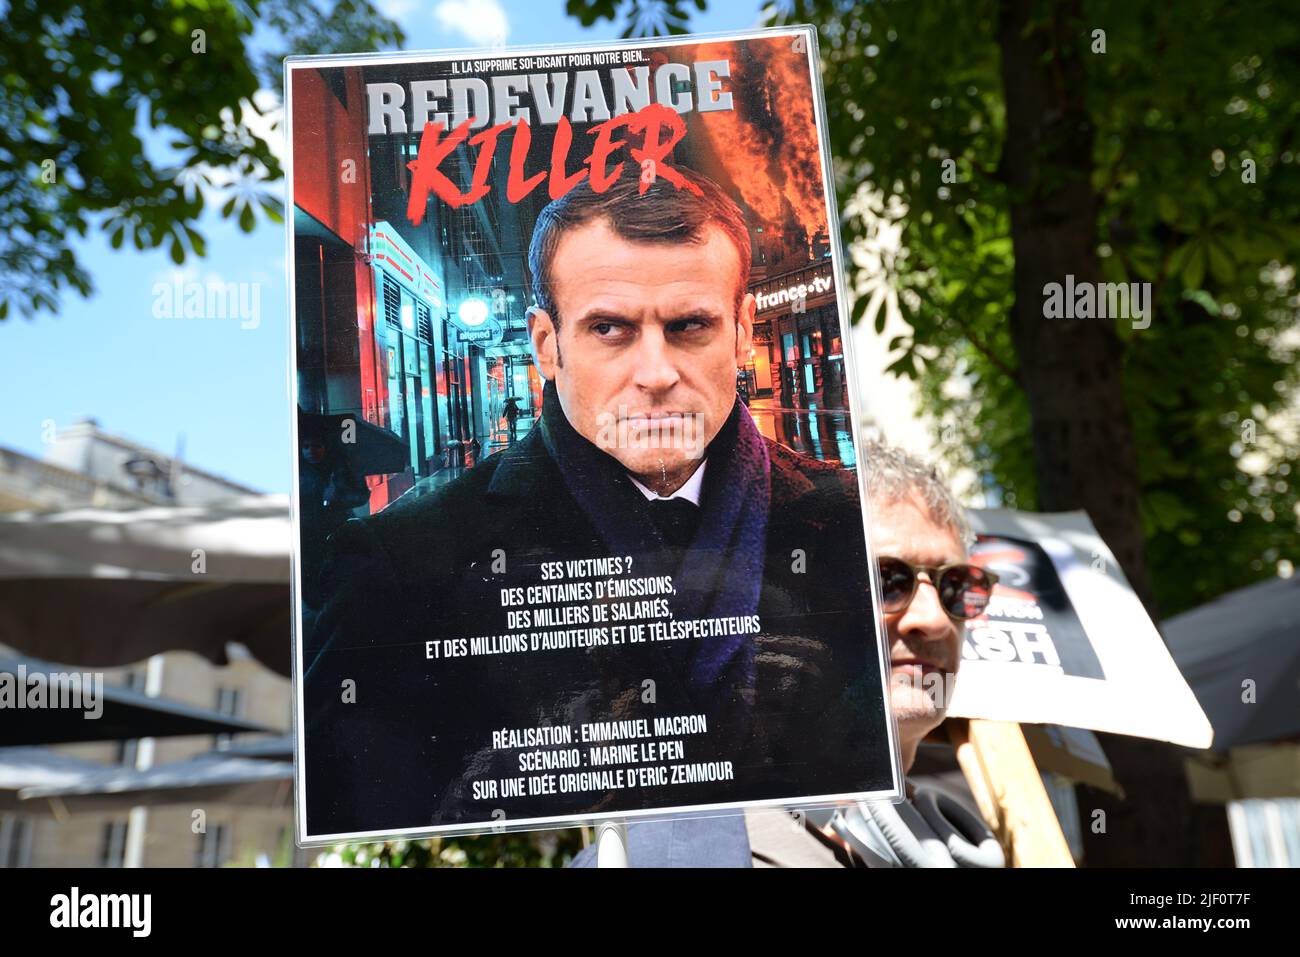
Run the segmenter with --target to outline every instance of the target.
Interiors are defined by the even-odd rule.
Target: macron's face
[[[530,330],[540,372],[554,383],[567,419],[580,434],[609,454],[650,487],[658,488],[673,476],[689,475],[731,411],[736,398],[736,370],[749,359],[755,303],[747,293],[737,317],[735,303],[740,268],[738,252],[722,230],[709,226],[704,243],[643,243],[624,240],[601,218],[564,234],[552,263],[552,297],[560,317],[558,334],[546,312],[535,311]]]

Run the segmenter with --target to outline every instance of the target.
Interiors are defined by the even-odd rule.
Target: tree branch
[[[976,336],[969,324],[955,314],[948,314],[958,324],[967,339],[991,364],[1005,375],[1013,382],[1020,384],[1019,371],[1011,368],[990,348]]]

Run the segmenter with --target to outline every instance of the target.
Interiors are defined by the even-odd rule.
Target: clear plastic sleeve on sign
[[[888,692],[889,664],[859,456],[847,298],[814,30],[792,27],[722,35],[472,52],[296,57],[286,60],[292,392],[295,403],[295,727],[299,844],[599,825],[614,856],[646,826],[692,820],[719,836],[763,808],[803,826],[805,814],[864,800],[900,800],[904,781]]]

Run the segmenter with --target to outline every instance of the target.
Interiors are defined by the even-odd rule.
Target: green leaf
[[[204,237],[199,232],[186,224],[184,228],[190,245],[198,257],[202,257],[206,256],[206,242]]]
[[[1189,289],[1201,289],[1205,274],[1207,257],[1204,242],[1195,241],[1187,262],[1182,271],[1182,280],[1185,287]]]
[[[1111,259],[1120,258],[1122,267],[1122,260],[1126,259],[1133,272],[1139,279],[1154,282],[1160,274],[1161,262],[1160,250],[1152,243],[1144,243],[1131,247],[1125,251],[1123,256],[1118,255],[1118,251],[1112,254]],[[1177,272],[1171,265],[1171,271]]]
[[[917,369],[913,353],[909,351],[887,367],[885,372],[904,378],[915,378]]]
[[[1122,261],[1119,256],[1113,254],[1100,260],[1103,276],[1106,282],[1115,283],[1128,283],[1128,277]]]
[[[1220,315],[1221,311],[1219,305],[1209,293],[1203,290],[1189,290],[1184,293],[1184,298],[1198,304],[1209,314],[1216,317]]]
[[[1185,271],[1194,251],[1195,242],[1190,240],[1181,245],[1171,254],[1168,264],[1168,275],[1178,277]]]
[[[855,325],[860,322],[864,314],[870,299],[870,295],[860,295],[855,300],[851,309],[850,318],[851,325]]]
[[[1217,283],[1225,286],[1229,285],[1234,281],[1236,272],[1236,265],[1229,251],[1219,243],[1212,240],[1207,240],[1209,263],[1211,274]]]
[[[877,310],[873,324],[876,334],[880,335],[884,333],[885,326],[888,320],[888,312],[885,304],[882,303],[880,308]]]
[[[277,196],[270,194],[263,194],[260,201],[263,208],[267,216],[272,222],[279,223],[283,223],[283,203]]]
[[[1158,215],[1162,221],[1171,225],[1176,225],[1180,218],[1180,211],[1178,205],[1171,196],[1163,193],[1156,195],[1154,204]]]

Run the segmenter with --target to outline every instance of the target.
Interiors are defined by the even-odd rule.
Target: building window
[[[100,867],[119,868],[123,866],[128,828],[128,822],[123,820],[106,822],[103,827],[100,854]]]
[[[433,340],[433,335],[431,317],[431,313],[429,307],[422,302],[417,301],[416,319],[417,325],[417,335],[419,339],[426,343],[432,344]]]
[[[32,828],[30,820],[24,817],[13,815],[0,815],[0,868],[17,868],[30,866],[30,860],[32,840]]]
[[[132,768],[136,767],[139,739],[129,739],[116,742],[116,757],[118,765]],[[143,692],[145,683],[144,676],[138,671],[132,670],[125,673],[122,687],[127,691],[138,692]]]
[[[401,295],[400,288],[396,282],[387,275],[382,276],[383,305],[386,324],[395,329],[401,330],[400,303]]]
[[[220,714],[231,717],[239,717],[242,713],[242,694],[239,688],[217,687],[215,710]],[[218,750],[224,750],[230,743],[233,736],[228,734],[220,734],[215,736],[214,747]]]
[[[1300,799],[1290,798],[1250,799],[1231,801],[1227,807],[1230,830],[1237,867],[1300,867]]]
[[[230,857],[230,843],[231,837],[230,826],[223,824],[215,824],[199,835],[194,866],[200,868],[214,868],[222,866]]]
[[[138,752],[138,739],[130,739],[117,742],[116,751],[116,757],[118,765],[135,768]]]

